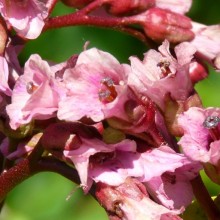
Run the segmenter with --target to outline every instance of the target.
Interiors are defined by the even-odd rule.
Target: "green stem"
[[[220,212],[214,202],[211,198],[202,180],[200,174],[199,176],[192,180],[191,183],[193,190],[195,196],[199,204],[206,214],[209,220],[219,220],[220,218]]]

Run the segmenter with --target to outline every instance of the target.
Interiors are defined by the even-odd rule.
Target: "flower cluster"
[[[3,162],[2,177],[17,171],[20,162],[31,159],[31,165],[37,170],[41,168],[43,161],[49,158],[60,162],[60,166],[65,166],[77,173],[80,184],[85,193],[95,191],[94,195],[108,213],[110,219],[138,220],[145,219],[154,220],[183,219],[179,216],[194,199],[194,191],[192,183],[199,175],[200,170],[204,168],[211,180],[220,184],[219,170],[220,158],[220,108],[203,108],[200,98],[194,88],[195,84],[209,75],[203,61],[207,61],[220,71],[219,56],[220,49],[219,26],[207,26],[193,22],[185,14],[190,8],[193,1],[137,0],[62,0],[69,6],[81,9],[68,17],[48,18],[57,1],[26,0],[22,1],[0,0],[0,12],[2,16],[0,23],[1,44],[0,49],[0,117],[1,140],[0,149],[0,157],[12,163]],[[145,37],[162,44],[156,49],[147,50],[142,59],[132,55],[127,63],[121,63],[109,53],[96,48],[86,49],[61,63],[54,63],[44,60],[37,54],[32,54],[25,63],[24,67],[20,66],[17,56],[26,40],[38,37],[41,32],[57,25],[70,25],[76,23],[99,25],[105,21],[107,27],[112,24],[143,39],[143,31]],[[142,31],[136,32],[135,24],[141,25]],[[67,177],[67,172],[59,172]],[[16,143],[11,146],[11,139]],[[12,28],[16,35],[11,33]]]

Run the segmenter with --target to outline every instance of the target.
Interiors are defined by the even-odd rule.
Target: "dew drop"
[[[220,121],[220,118],[217,116],[208,116],[203,123],[203,126],[208,129],[211,129],[216,127]]]

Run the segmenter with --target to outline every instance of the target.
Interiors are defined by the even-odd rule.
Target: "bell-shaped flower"
[[[196,55],[212,64],[216,69],[220,71],[220,25],[214,25],[208,26],[194,22],[192,22],[192,30],[195,34],[195,38],[191,41],[191,44],[196,47],[197,50]]]
[[[54,74],[51,70],[49,64],[41,59],[38,55],[32,55],[26,63],[24,69],[24,74],[19,77],[13,89],[12,96],[12,103],[5,108],[10,119],[10,125],[12,129],[17,129],[21,125],[29,123],[33,119],[47,119],[55,116],[58,108],[58,103],[62,95],[65,95],[64,89],[60,85],[55,79]]]
[[[175,100],[179,100],[183,101],[187,99],[193,90],[192,83],[189,74],[189,65],[192,59],[196,49],[186,42],[182,43],[175,47],[175,51],[177,59],[172,56],[169,50],[169,42],[165,40],[159,48],[159,52],[153,49],[148,51],[145,55],[143,62],[136,57],[130,57],[132,72],[129,76],[128,83],[139,97],[149,97],[153,101],[163,110],[165,106],[165,95],[170,94],[171,98]]]
[[[46,3],[43,2],[38,0],[13,1],[9,0],[0,0],[0,10],[1,14],[4,18],[15,30],[20,36],[30,39],[34,39],[38,37],[40,34],[43,28],[44,24],[44,20],[48,15],[48,8],[46,7]]]
[[[136,150],[136,146],[135,142],[130,140],[126,140],[126,139],[118,143],[114,144],[106,144],[102,141],[96,138],[88,139],[79,136],[79,147],[76,149],[72,149],[64,150],[63,153],[65,157],[72,161],[80,177],[81,183],[86,193],[88,191],[92,183],[93,179],[93,175],[91,174],[90,173],[96,163],[103,163],[108,157],[110,152],[110,159],[116,153],[114,153],[116,148],[126,149],[128,151],[134,151]],[[117,185],[121,183],[125,180],[128,175],[122,173],[121,175],[114,175],[114,178],[111,180],[115,183],[112,185]],[[105,174],[103,171],[103,181],[105,177]],[[96,155],[96,157],[90,158],[94,155]],[[75,136],[74,134],[74,138],[76,138]],[[92,160],[90,163],[90,159]],[[100,175],[102,174],[101,172]]]
[[[178,121],[179,125],[182,127],[184,134],[181,138],[179,142],[178,142],[181,146],[184,154],[192,160],[201,162],[206,163],[208,162],[214,165],[218,165],[220,157],[220,123],[219,125],[220,119],[220,108],[209,108],[205,109],[194,107],[190,108],[190,109],[179,116]]]
[[[146,182],[145,181],[145,185],[150,195],[158,202],[166,207],[170,209],[179,209],[182,207],[187,207],[192,201],[194,197],[192,188],[191,184],[191,180],[198,176],[199,172],[202,168],[201,164],[197,162],[193,162],[185,157],[185,161],[182,166],[178,168],[173,172],[166,172],[159,176],[153,178]]]
[[[95,48],[93,48],[83,52],[78,56],[76,64],[74,68],[70,68],[65,71],[63,75],[63,82],[67,90],[68,90],[66,98],[61,101],[59,105],[58,116],[59,119],[69,121],[74,121],[79,120],[84,117],[89,118],[96,122],[102,121],[105,117],[103,110],[118,104],[121,97],[125,92],[127,88],[126,87],[127,75],[130,70],[128,65],[121,65],[113,56],[106,52],[101,51]],[[114,111],[115,114],[120,114],[120,112]]]

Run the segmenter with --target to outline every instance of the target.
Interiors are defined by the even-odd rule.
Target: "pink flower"
[[[164,100],[166,95],[169,94],[175,100],[186,100],[189,96],[193,89],[192,83],[189,74],[189,65],[192,59],[195,52],[196,51],[194,47],[191,47],[189,43],[185,42],[175,47],[175,51],[177,59],[174,58],[169,51],[169,41],[165,41],[159,48],[159,52],[154,50],[150,50],[145,54],[143,62],[135,57],[130,57],[132,72],[129,76],[128,83],[139,97],[148,97],[158,105],[162,109],[164,109]]]
[[[20,36],[31,39],[37,38],[41,32],[44,25],[44,20],[48,15],[48,10],[46,6],[46,4],[41,1],[37,0],[24,0],[20,1],[4,0],[0,0],[0,11],[5,20],[11,25]]]
[[[96,122],[103,120],[105,116],[103,112],[105,108],[106,109],[111,108],[119,103],[120,95],[127,89],[125,84],[127,80],[127,76],[129,69],[129,67],[125,65],[121,65],[113,56],[106,52],[101,51],[95,48],[88,50],[81,53],[78,58],[76,64],[74,68],[67,69],[64,73],[63,77],[63,81],[68,91],[67,93],[67,97],[60,102],[59,107],[58,114],[58,118],[62,120],[73,121],[79,120],[84,117],[90,118]],[[116,115],[117,113],[115,110],[114,112]]]
[[[179,125],[183,128],[184,134],[178,143],[182,146],[183,153],[192,160],[201,162],[206,163],[208,162],[214,165],[218,166],[219,161],[220,157],[220,125],[219,126],[220,118],[220,108],[211,108],[203,109],[201,108],[193,107],[179,116],[178,121]]]
[[[54,74],[51,70],[47,62],[42,60],[38,55],[32,55],[26,63],[24,69],[24,74],[17,80],[12,93],[12,103],[6,107],[6,109],[10,119],[10,126],[14,129],[18,128],[21,125],[28,123],[33,119],[47,119],[55,116],[58,108],[58,103],[63,92],[63,88],[59,86],[58,82],[54,79]]]
[[[193,26],[192,30],[195,34],[195,38],[191,41],[191,44],[196,47],[197,51],[196,55],[204,59],[213,65],[218,69],[216,70],[220,70],[220,25],[216,25],[208,26],[194,22],[192,22],[192,26]]]
[[[190,10],[192,4],[192,0],[157,0],[155,1],[156,7],[158,7],[163,9],[167,9],[169,10],[180,14],[184,14],[189,11],[189,8]]]
[[[193,162],[189,160],[185,157],[185,162],[178,168],[173,172],[166,172],[159,176],[155,177],[144,183],[150,195],[158,202],[166,207],[170,209],[180,209],[181,207],[185,207],[189,205],[192,201],[194,196],[193,194],[192,187],[190,181],[198,176],[199,172],[202,168],[201,164],[197,162]]]
[[[102,163],[103,159],[104,161],[106,156],[108,158],[109,154],[107,153],[110,153],[111,157],[113,152],[113,156],[116,149],[117,148],[121,149],[125,151],[135,151],[136,147],[135,142],[130,140],[123,140],[123,141],[116,144],[106,144],[102,141],[98,139],[94,138],[90,139],[79,137],[80,139],[80,144],[79,148],[71,150],[64,150],[63,154],[67,158],[68,158],[72,161],[76,168],[80,177],[81,183],[84,188],[84,189],[86,193],[89,189],[92,183],[92,176],[94,175],[90,174],[90,173],[94,166],[92,162],[90,165],[89,161],[92,156],[96,154],[98,155],[95,160],[97,164],[98,162]],[[122,173],[121,175],[113,175],[116,177],[112,179],[112,180],[114,184],[112,185],[118,185],[124,181],[128,175]],[[105,174],[103,171],[103,181],[105,177]]]
[[[109,186],[102,183],[97,183],[96,196],[101,205],[106,209],[109,214],[110,219],[114,219],[131,220],[137,219],[140,220],[172,220],[176,219],[177,220],[182,220],[177,215],[181,213],[184,210],[170,210],[161,205],[157,204],[157,203],[150,199],[143,184],[136,180],[137,179],[128,178],[124,183],[116,187]]]

